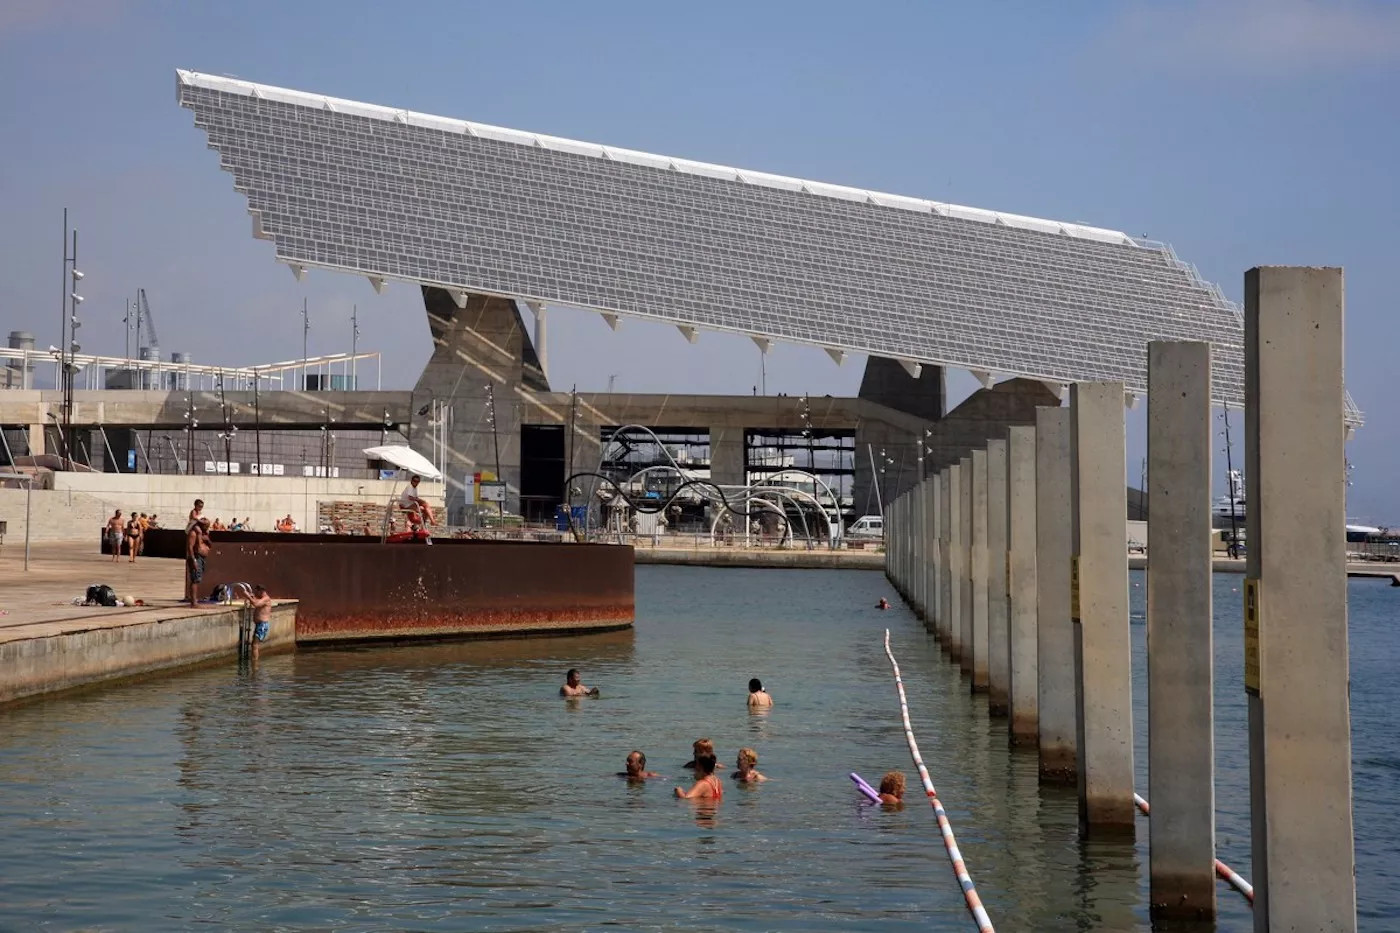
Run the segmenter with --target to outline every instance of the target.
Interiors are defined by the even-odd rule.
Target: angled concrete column
[[[1211,355],[1209,343],[1156,341],[1148,343],[1148,496],[1151,539],[1147,586],[1147,639],[1150,866],[1150,904],[1154,919],[1209,919],[1215,916],[1213,736],[1211,493]]]
[[[940,472],[939,476],[940,592],[939,614],[937,630],[944,651],[951,651],[952,633],[951,621],[954,617],[954,607],[958,604],[953,597],[954,590],[951,557],[954,537],[952,533],[952,520],[956,513],[952,508],[953,491],[955,487],[952,483],[953,469],[950,465]]]
[[[1000,439],[988,440],[987,455],[987,535],[986,539],[987,587],[987,624],[989,713],[994,716],[1007,716],[1009,711],[1010,671],[1010,643],[1007,575],[1009,560],[1007,545],[1007,441]]]
[[[1075,653],[1080,834],[1133,833],[1135,822],[1132,728],[1131,665],[1127,570],[1125,436],[1123,383],[1114,382],[1078,383],[1071,388],[1071,482],[1074,560],[1078,594],[1075,628]]]
[[[1038,737],[1037,614],[1035,427],[1031,426],[1014,426],[1009,429],[1008,450],[1008,532],[1009,571],[1010,689],[1009,696],[1010,740],[1013,745],[1035,745]]]
[[[961,672],[971,676],[973,672],[975,647],[974,638],[974,605],[972,579],[973,572],[974,492],[973,460],[970,455],[960,459],[960,497],[961,551],[960,560],[962,571],[960,582],[961,600],[960,632],[959,637],[960,653],[959,660]]]
[[[1356,930],[1345,548],[1345,468],[1343,410],[1343,274],[1340,268],[1265,267],[1248,270],[1245,280],[1246,468],[1248,548],[1245,615],[1245,680],[1248,702],[1255,930]]]
[[[914,487],[910,499],[911,513],[910,517],[911,533],[914,544],[912,551],[913,560],[911,568],[912,585],[916,594],[917,611],[919,618],[926,618],[928,611],[928,599],[925,585],[926,577],[924,570],[927,560],[926,538],[927,533],[926,522],[927,508],[925,502],[927,491],[927,484],[921,477]]]
[[[972,500],[971,572],[973,665],[971,690],[975,693],[988,691],[989,651],[988,622],[988,452],[982,449],[972,451]]]
[[[1074,783],[1077,766],[1077,738],[1074,634],[1071,618],[1071,568],[1072,526],[1070,484],[1069,411],[1063,408],[1037,408],[1036,437],[1037,569],[1038,733],[1040,777],[1043,782]]]
[[[961,664],[963,649],[963,618],[966,593],[964,582],[966,567],[965,529],[963,520],[965,495],[963,490],[966,474],[961,461],[948,467],[950,479],[949,513],[950,521],[949,566],[950,613],[946,625],[948,636],[945,643],[951,660]]]

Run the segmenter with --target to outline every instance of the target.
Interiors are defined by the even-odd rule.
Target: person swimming
[[[693,756],[692,760],[686,763],[683,767],[693,769],[697,768],[699,760],[703,755],[715,756],[715,749],[712,741],[706,737],[693,742]]]
[[[761,680],[753,677],[748,684],[749,694],[747,700],[747,704],[750,709],[772,708],[773,703],[772,697],[764,690]]]
[[[886,598],[882,597],[878,601],[876,608],[883,610],[886,610],[890,608],[890,605]]]
[[[741,783],[759,783],[768,780],[765,776],[755,770],[758,758],[757,753],[751,748],[746,747],[739,750],[736,763],[737,770],[730,776]]]
[[[905,792],[905,778],[902,772],[895,770],[886,773],[881,780],[879,788],[880,802],[884,805],[890,805],[901,806],[903,796]]]
[[[697,780],[688,792],[679,787],[675,787],[675,797],[683,799],[704,799],[719,802],[723,795],[723,785],[714,773],[717,763],[716,757],[712,754],[697,754],[696,765]]]
[[[582,685],[578,669],[569,669],[566,674],[566,682],[559,690],[560,695],[566,697],[597,696],[601,693],[598,687],[590,688]]]
[[[634,750],[625,758],[625,771],[618,773],[618,777],[626,777],[629,781],[660,777],[659,773],[646,770],[646,755],[639,750]]]

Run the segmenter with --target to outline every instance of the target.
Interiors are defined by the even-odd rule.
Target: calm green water
[[[184,930],[209,925],[238,929],[459,930],[620,929],[972,929],[928,807],[914,794],[906,810],[889,813],[860,804],[844,774],[902,768],[916,788],[880,637],[889,625],[908,688],[916,735],[988,910],[1001,930],[1147,929],[1142,847],[1078,843],[1073,793],[1037,789],[1035,757],[1006,750],[1004,735],[907,611],[871,608],[889,585],[876,573],[639,567],[636,632],[575,638],[305,653],[269,659],[255,670],[211,669],[0,711],[0,929]],[[1397,735],[1388,715],[1357,713],[1357,819],[1363,915],[1400,917],[1388,880],[1400,858],[1379,824],[1397,790]],[[1248,871],[1248,841],[1241,744],[1243,705],[1237,682],[1221,684],[1221,856]],[[695,737],[713,737],[726,766],[742,744],[756,747],[768,784],[727,788],[713,813],[670,796]],[[1218,576],[1217,601],[1236,621],[1220,624],[1223,668],[1238,668],[1238,598]],[[642,748],[665,778],[636,788],[613,776],[632,747]],[[599,700],[561,701],[556,688],[571,665],[604,691]],[[762,676],[778,703],[769,715],[749,715],[743,702],[748,677]],[[1247,929],[1248,910],[1222,887],[1223,929]],[[1353,651],[1377,626],[1359,618],[1353,589]],[[1358,674],[1353,704],[1393,700],[1395,687],[1369,698]]]

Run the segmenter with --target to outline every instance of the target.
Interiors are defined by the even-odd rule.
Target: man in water
[[[897,770],[888,772],[882,778],[879,789],[880,801],[882,805],[902,807],[905,790],[905,778],[902,772]]]
[[[644,753],[638,750],[633,750],[627,757],[625,761],[625,772],[619,772],[618,776],[626,778],[630,781],[639,781],[662,776],[658,773],[646,770],[646,757]]]
[[[749,693],[747,704],[750,710],[771,708],[773,704],[772,697],[764,689],[760,679],[752,678],[748,685]]]
[[[686,768],[695,769],[699,767],[699,762],[702,757],[707,755],[712,757],[716,756],[714,744],[710,738],[703,738],[693,742],[693,759],[682,766]]]
[[[259,653],[259,643],[266,641],[270,632],[270,624],[273,599],[262,584],[253,584],[251,588],[243,584],[238,584],[243,591],[245,604],[253,610],[254,628],[252,638],[253,655],[256,660]]]
[[[560,695],[566,697],[598,696],[600,692],[599,688],[589,688],[581,684],[579,673],[577,669],[570,669],[566,675],[566,683],[560,689]]]

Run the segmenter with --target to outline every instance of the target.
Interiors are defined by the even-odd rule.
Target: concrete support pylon
[[[959,459],[961,547],[960,562],[962,570],[960,582],[961,600],[960,632],[959,636],[960,652],[959,662],[961,671],[971,677],[974,663],[974,606],[972,581],[973,567],[973,534],[974,530],[973,511],[974,506],[973,493],[973,460],[970,455]]]
[[[1037,745],[1039,724],[1038,703],[1036,517],[1036,443],[1034,426],[1012,426],[1008,432],[1008,526],[1010,630],[1010,684],[1009,707],[1011,745]]]
[[[926,478],[925,515],[925,536],[927,555],[923,570],[925,577],[925,588],[928,595],[928,604],[925,619],[925,630],[931,633],[937,632],[940,600],[939,562],[940,558],[938,514],[939,498],[939,482],[937,473]]]
[[[1248,553],[1245,587],[1245,683],[1248,696],[1254,929],[1352,931],[1357,927],[1353,830],[1345,547],[1345,447],[1343,367],[1344,282],[1340,268],[1263,267],[1249,270],[1245,277],[1245,422]]]
[[[986,542],[987,592],[988,670],[989,711],[992,716],[1007,717],[1009,710],[1010,674],[1010,642],[1007,579],[1009,556],[1007,545],[1007,481],[1008,441],[1001,439],[991,439],[987,447],[987,535]]]
[[[987,538],[988,524],[988,455],[985,449],[972,450],[971,520],[972,524],[970,564],[971,568],[972,637],[973,657],[971,690],[975,693],[987,692],[989,664],[988,621],[988,556]]]
[[[1036,434],[1037,572],[1038,734],[1040,780],[1049,783],[1074,783],[1077,766],[1077,738],[1074,633],[1071,618],[1071,569],[1072,527],[1070,484],[1069,411],[1063,408],[1037,408]]]
[[[941,644],[945,652],[951,653],[953,627],[951,623],[955,616],[957,601],[954,597],[952,558],[954,536],[952,532],[953,518],[956,514],[952,507],[953,496],[955,488],[952,479],[954,467],[949,466],[939,473],[940,593],[938,631]]]
[[[946,643],[951,660],[961,665],[964,647],[963,638],[963,620],[966,592],[964,580],[966,573],[965,561],[966,557],[964,517],[964,483],[967,472],[960,461],[949,466],[950,486],[949,506],[950,510],[949,575],[950,611],[947,624],[948,636]]]
[[[1074,618],[1079,809],[1080,835],[1131,834],[1135,828],[1130,630],[1127,579],[1125,389],[1120,382],[1076,383],[1071,390],[1071,479],[1073,542],[1071,613]]]
[[[1216,911],[1214,801],[1212,581],[1211,526],[1211,352],[1209,343],[1153,341],[1148,344],[1148,511],[1151,537],[1147,587],[1148,785],[1150,803],[1150,902],[1153,919],[1212,919]]]

